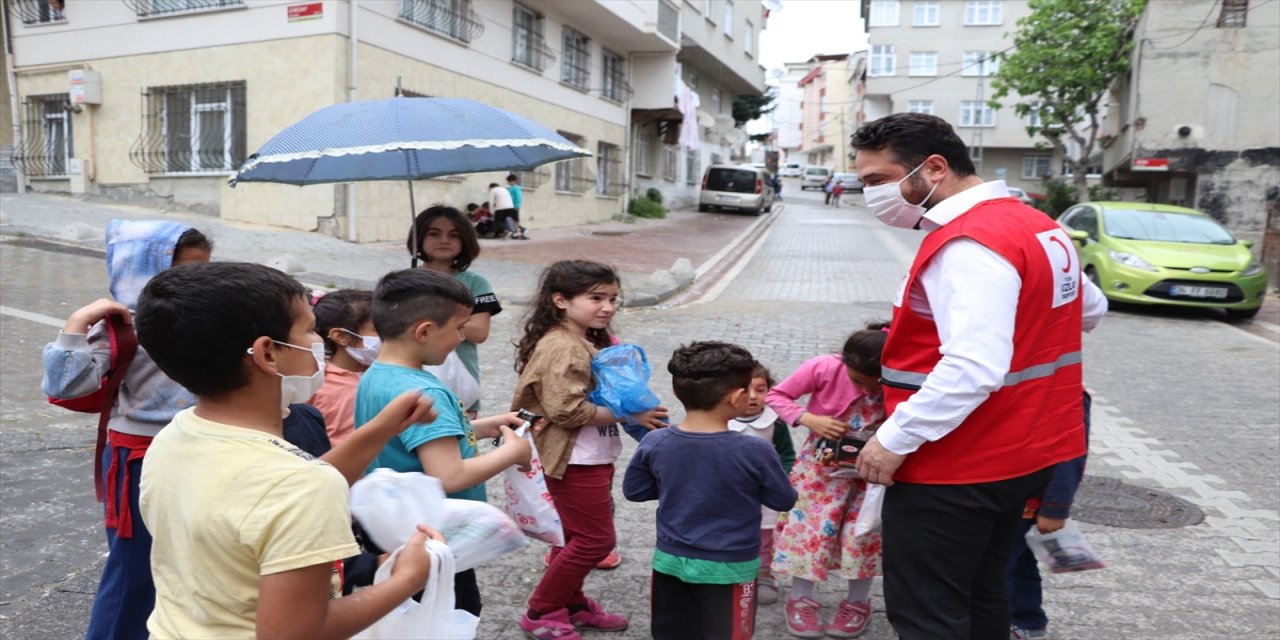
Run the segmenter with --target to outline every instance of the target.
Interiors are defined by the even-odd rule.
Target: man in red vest
[[[928,232],[895,299],[891,326],[882,357],[882,381],[888,418],[861,453],[857,470],[867,481],[888,486],[883,507],[884,592],[889,620],[903,640],[927,638],[1005,640],[1011,629],[1005,573],[1026,499],[1043,492],[1055,464],[1083,455],[1081,331],[1094,325],[1107,308],[1101,292],[1082,276],[1072,239],[1051,218],[1011,197],[1003,181],[985,182],[978,177],[965,145],[947,122],[933,115],[898,113],[866,124],[854,134],[852,142],[868,208],[885,224]]]

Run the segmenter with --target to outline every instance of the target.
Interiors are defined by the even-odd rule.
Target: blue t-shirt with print
[[[379,362],[375,362],[363,375],[357,388],[355,408],[355,428],[359,428],[373,418],[395,398],[407,390],[421,391],[432,399],[438,418],[432,422],[412,425],[387,443],[371,465],[369,471],[378,468],[388,468],[397,472],[423,472],[422,465],[414,450],[421,445],[439,438],[452,437],[457,441],[461,458],[468,459],[477,456],[476,435],[457,397],[432,374],[427,371]],[[486,501],[485,485],[481,484],[449,494],[450,498]]]

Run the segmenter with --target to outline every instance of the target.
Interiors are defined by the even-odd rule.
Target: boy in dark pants
[[[658,500],[657,543],[653,559],[651,614],[653,639],[687,640],[693,638],[736,640],[750,639],[754,631],[756,578],[759,567],[761,505],[782,512],[794,506],[796,495],[770,442],[728,430],[728,422],[745,412],[755,360],[744,348],[720,342],[699,342],[676,350],[668,366],[676,396],[686,407],[687,417],[681,425],[650,432],[641,442],[626,471],[622,488],[628,501]]]
[[[1019,540],[1011,557],[1008,572],[1008,585],[1011,615],[1010,640],[1036,640],[1048,638],[1047,629],[1048,620],[1042,606],[1042,584],[1037,560],[1026,544],[1024,536],[1033,526],[1043,533],[1049,533],[1061,529],[1069,517],[1074,496],[1083,478],[1088,452],[1082,456],[1057,465],[1041,499],[1028,501],[1019,532]],[[1085,434],[1087,440],[1091,422],[1090,417],[1091,397],[1086,391],[1083,398]]]

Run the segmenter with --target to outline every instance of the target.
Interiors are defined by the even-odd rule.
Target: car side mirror
[[[1240,242],[1245,248],[1250,249],[1253,247],[1253,242],[1248,240],[1240,240]]]
[[[1086,246],[1089,240],[1089,236],[1088,232],[1080,230],[1069,230],[1068,235],[1082,247]]]

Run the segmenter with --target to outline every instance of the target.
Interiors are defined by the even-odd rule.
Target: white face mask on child
[[[297,349],[311,351],[316,362],[317,368],[316,372],[309,376],[277,374],[281,379],[281,410],[287,410],[290,404],[307,402],[322,386],[324,381],[324,346],[323,342],[314,343],[308,348],[280,341],[272,340],[277,344]]]
[[[348,330],[344,329],[341,330],[362,340],[362,346],[345,346],[344,348],[347,354],[358,363],[366,367],[371,365],[376,359],[379,354],[381,344],[380,337],[376,336],[364,336]]]

